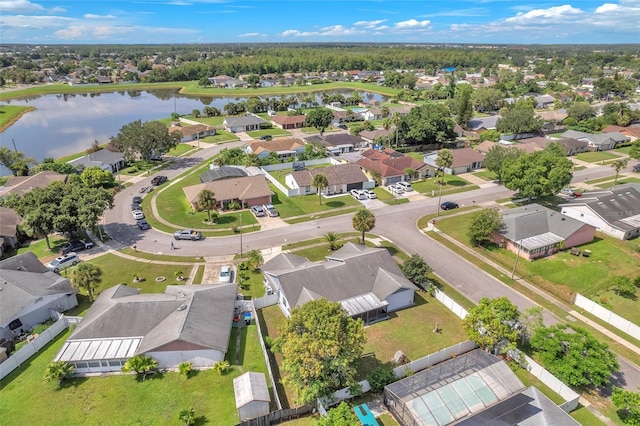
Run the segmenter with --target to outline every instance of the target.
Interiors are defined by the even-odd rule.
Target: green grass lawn
[[[640,183],[640,178],[630,177],[624,177],[624,176],[618,178],[616,185],[628,184],[633,183]],[[603,189],[612,187],[614,184],[615,180],[611,180],[611,181],[601,183],[597,185],[595,185],[599,188],[603,188]]]
[[[601,162],[602,161],[620,158],[620,156],[610,152],[602,151],[595,151],[591,152],[579,153],[575,155],[577,159],[591,163]]]
[[[194,152],[198,149],[186,143],[180,143],[175,147],[171,149],[167,152],[167,155],[172,156],[179,156],[184,154],[190,151],[194,151]]]
[[[286,175],[294,172],[293,168],[285,168],[287,169],[273,170],[268,173],[275,178],[279,183],[286,187],[285,178]],[[306,169],[310,169],[325,168],[333,166],[329,163],[325,164],[321,164],[313,165],[306,166]]]
[[[254,131],[247,132],[248,135],[253,138],[256,139],[266,135],[270,135],[274,137],[280,137],[289,136],[290,133],[283,129],[276,127]]]
[[[474,172],[473,175],[485,180],[490,181],[496,180],[499,176],[497,174],[488,170],[481,170],[483,171]]]
[[[617,148],[612,151],[625,155],[629,155],[632,146],[627,146],[625,147]]]
[[[424,160],[424,155],[423,153],[415,152],[409,152],[405,154],[406,156],[422,161]]]
[[[120,170],[120,173],[124,175],[137,175],[141,173],[146,171],[148,172],[159,167],[165,166],[169,163],[154,160],[148,161],[141,160],[128,164],[128,166]]]
[[[347,194],[330,198],[322,198],[322,204],[320,204],[318,196],[314,194],[292,197],[287,197],[278,189],[273,185],[269,184],[274,194],[272,197],[272,203],[282,218],[287,218],[306,214],[327,212],[334,209],[345,207],[358,207],[362,205],[351,196]]]
[[[10,126],[15,122],[24,114],[34,110],[36,108],[30,106],[8,105],[0,106],[0,131],[3,131]]]
[[[574,171],[578,171],[586,169],[586,167],[582,165],[576,165],[578,166],[574,166]]]
[[[40,259],[48,259],[57,256],[61,247],[65,245],[67,241],[64,237],[52,234],[48,238],[52,249],[47,248],[46,240],[42,239],[34,241],[28,240],[27,244],[17,249],[17,254],[21,254],[27,252],[32,252]]]
[[[239,137],[232,133],[224,130],[217,130],[216,135],[208,136],[201,139],[202,142],[208,143],[212,144],[219,143],[231,142],[240,140]]]
[[[590,185],[593,185],[604,182],[613,181],[615,178],[615,174],[610,176],[595,179],[584,182]]]
[[[440,176],[437,178],[430,178],[412,182],[413,189],[421,193],[431,196],[433,190],[435,192],[435,196],[438,196],[441,186],[439,183],[441,180]],[[442,193],[450,193],[454,190],[467,186],[471,186],[469,182],[459,176],[451,175],[445,175],[445,184],[442,188]]]
[[[234,397],[233,379],[247,371],[268,372],[260,348],[256,325],[242,328],[240,365],[234,365],[236,329],[232,333],[227,358],[232,365],[231,370],[222,376],[213,369],[197,371],[188,380],[174,372],[162,373],[141,381],[130,375],[116,375],[104,377],[88,377],[69,379],[60,390],[52,383],[43,383],[42,378],[45,367],[54,357],[70,333],[65,332],[0,383],[0,407],[3,425],[17,425],[34,422],[41,424],[78,425],[130,425],[134,424],[155,425],[179,424],[178,416],[180,411],[193,406],[199,424],[226,426],[239,423]],[[64,409],[52,409],[52,407],[64,407]]]

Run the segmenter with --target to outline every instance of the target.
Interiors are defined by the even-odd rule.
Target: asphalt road
[[[375,233],[391,241],[403,251],[420,254],[441,278],[476,304],[482,297],[492,298],[506,296],[522,311],[537,304],[417,230],[416,223],[419,217],[436,212],[438,199],[425,197],[425,199],[375,210],[376,220]],[[352,232],[351,215],[342,215],[268,230],[225,237],[207,238],[200,241],[178,241],[172,254],[182,256],[219,256],[239,253],[242,240],[242,251],[279,247],[286,243],[316,238],[330,232]],[[136,245],[138,250],[156,253],[168,253],[173,239],[172,235],[155,230],[139,231],[131,214],[130,201],[142,186],[150,185],[149,178],[132,186],[116,196],[116,207],[105,214],[106,230],[112,238],[126,246]],[[456,202],[462,206],[485,203],[510,196],[513,192],[501,186],[494,185],[483,188],[449,196],[442,199]],[[198,152],[196,157],[178,159],[168,168],[161,172],[170,178],[168,183],[155,189],[160,192],[166,185],[173,184],[171,179],[219,151],[222,147],[217,146]],[[619,385],[635,391],[640,386],[640,369],[620,356],[620,373],[616,380]],[[611,175],[612,169],[606,165],[577,171],[574,176],[574,183]],[[544,318],[546,324],[557,323],[559,319],[545,311]],[[237,142],[223,147],[241,146],[243,142]]]

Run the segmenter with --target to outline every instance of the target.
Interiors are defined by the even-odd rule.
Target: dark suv
[[[62,247],[59,252],[62,256],[72,252],[75,252],[91,248],[95,245],[92,241],[78,240],[71,240],[67,245]]]
[[[151,180],[151,184],[155,186],[156,186],[160,185],[164,183],[168,180],[167,176],[156,176]]]

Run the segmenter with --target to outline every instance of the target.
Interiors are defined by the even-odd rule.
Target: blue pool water
[[[356,406],[355,405],[354,410],[362,426],[379,426],[379,424],[370,410],[366,403]]]

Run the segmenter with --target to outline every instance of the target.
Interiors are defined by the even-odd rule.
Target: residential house
[[[301,139],[295,138],[276,138],[270,141],[254,140],[244,147],[247,154],[254,154],[261,159],[267,158],[271,153],[275,153],[280,160],[284,160],[292,157],[296,157],[305,151],[305,144]]]
[[[345,153],[354,151],[354,149],[361,149],[366,145],[366,141],[359,136],[353,135],[346,133],[338,133],[336,134],[325,134],[322,138],[322,142],[326,147],[328,152],[337,155],[341,153]]]
[[[475,150],[480,153],[484,155],[486,155],[492,148],[496,146],[500,146],[498,143],[486,140],[475,146]]]
[[[29,176],[11,176],[0,189],[0,197],[4,197],[13,194],[21,196],[35,188],[44,188],[51,183],[57,181],[66,182],[67,178],[67,175],[52,171],[44,171],[35,175]]]
[[[216,166],[212,163],[209,170],[200,174],[199,178],[202,183],[225,179],[243,177],[248,175],[246,171],[243,168],[234,166]]]
[[[568,130],[562,134],[562,138],[572,138],[589,143],[588,144],[589,150],[594,151],[604,151],[613,149],[617,144],[627,142],[631,139],[619,132],[614,132],[595,134],[571,130]]]
[[[452,174],[458,174],[465,173],[482,168],[483,162],[485,160],[485,156],[479,152],[471,148],[452,149],[453,161],[451,167],[444,169],[445,173]],[[434,151],[424,156],[424,162],[429,166],[431,170],[438,170],[439,168],[437,164],[438,152]]]
[[[93,373],[120,372],[128,358],[138,355],[150,356],[156,360],[159,368],[177,368],[181,362],[191,362],[196,367],[211,367],[216,363],[225,359],[230,337],[238,284],[167,285],[164,293],[141,293],[139,289],[120,284],[105,290],[101,293],[55,357],[54,361],[61,361],[73,364],[76,373]]]
[[[18,225],[20,221],[18,216],[14,210],[9,208],[0,207],[0,255],[7,249],[15,249],[18,244]]]
[[[429,174],[429,169],[425,163],[388,148],[380,150],[374,149],[369,149],[363,152],[356,163],[370,175],[375,172],[382,178],[382,185],[389,185],[413,178],[420,178]],[[407,169],[413,170],[413,175],[409,176],[407,173]]]
[[[247,372],[233,379],[233,383],[236,406],[239,415],[240,421],[257,418],[265,415],[270,412],[270,398],[266,378],[264,373],[252,372]]]
[[[278,305],[286,316],[290,316],[291,309],[301,306],[312,300],[323,298],[340,303],[347,313],[354,318],[360,318],[367,324],[388,318],[388,313],[412,306],[416,288],[404,275],[387,250],[383,248],[372,248],[347,242],[342,248],[327,256],[325,261],[311,262],[303,257],[287,253],[282,253],[265,263],[262,268],[268,290],[278,295]]]
[[[630,141],[634,141],[640,138],[640,127],[632,126],[623,127],[621,126],[610,125],[601,130],[604,133],[618,132],[625,136],[629,138]]]
[[[534,114],[541,119],[546,122],[550,122],[556,124],[561,122],[569,116],[564,110],[551,110],[549,111],[538,111]]]
[[[170,126],[168,130],[169,133],[180,132],[181,137],[180,142],[188,142],[201,139],[208,136],[212,136],[216,135],[216,129],[215,127],[203,124],[194,124],[190,125],[185,125],[187,126],[179,125],[175,126],[175,125]]]
[[[395,127],[393,127],[386,131],[384,128],[371,131],[369,130],[365,130],[359,133],[360,138],[369,144],[375,144],[379,138],[387,138],[391,137],[391,138],[395,137]]]
[[[211,84],[217,87],[222,88],[229,88],[248,87],[248,83],[245,81],[239,80],[229,76],[223,75],[221,76],[211,77],[208,79]]]
[[[363,118],[363,119],[368,121],[379,120],[383,118],[382,110],[381,108],[373,107],[369,107],[364,110],[358,112]]]
[[[535,96],[534,97],[536,104],[536,108],[547,108],[552,107],[556,99],[551,95],[547,94],[544,94]]]
[[[231,116],[224,119],[223,123],[224,129],[233,133],[241,132],[245,132],[259,130],[262,124],[268,123],[267,121],[260,117],[252,114],[248,114],[243,116]]]
[[[296,115],[292,116],[286,115],[276,115],[271,117],[271,121],[273,122],[275,126],[286,130],[289,129],[298,129],[303,127],[306,120],[306,115]]]
[[[238,202],[241,206],[246,207],[271,203],[272,192],[263,175],[257,175],[255,176],[250,176],[217,180],[190,186],[184,187],[183,190],[188,201],[194,209],[198,209],[198,196],[203,189],[207,189],[213,192],[219,209],[227,209],[230,203],[234,202]]]
[[[293,172],[285,175],[285,184],[292,189],[298,189],[300,195],[304,195],[313,193],[317,193],[317,189],[312,185],[313,179],[317,174],[323,174],[327,179],[328,185],[323,190],[325,195],[329,195],[346,193],[353,189],[365,189],[372,188],[375,184],[366,177],[359,166],[353,163],[340,164],[327,167],[308,169]]]
[[[499,231],[495,231],[493,235],[493,241],[502,245],[519,256],[529,260],[551,255],[560,250],[582,245],[593,241],[596,229],[595,227],[543,206],[533,203],[524,206],[506,210],[502,216],[503,225]]]
[[[571,138],[550,139],[542,137],[534,137],[519,140],[518,148],[525,150],[525,152],[532,152],[546,148],[551,143],[556,143],[563,147],[568,156],[569,156],[588,151],[588,143],[577,139]],[[533,145],[538,148],[529,149],[527,145]]]
[[[7,338],[12,338],[21,333],[30,330],[35,326],[52,318],[51,311],[64,312],[78,305],[76,296],[77,292],[68,279],[48,270],[37,258],[33,252],[27,252],[0,261],[0,339]]]
[[[562,213],[572,218],[596,227],[600,231],[615,238],[622,240],[628,240],[640,236],[640,184],[627,184],[614,187],[612,190],[587,192],[571,203],[562,205]]]
[[[496,115],[494,116],[474,118],[467,122],[467,129],[472,132],[476,133],[478,135],[487,130],[495,130],[497,121],[501,116]]]
[[[85,169],[89,167],[99,167],[100,169],[108,171],[112,173],[116,173],[125,167],[125,157],[123,152],[116,152],[106,149],[102,149],[87,155],[68,162],[68,163],[77,168],[81,169]]]

